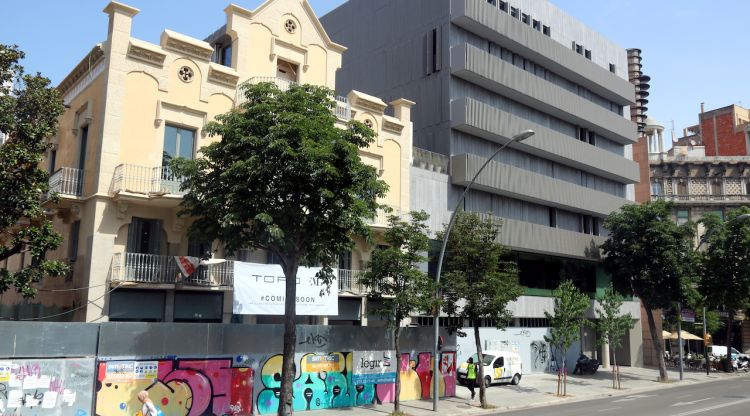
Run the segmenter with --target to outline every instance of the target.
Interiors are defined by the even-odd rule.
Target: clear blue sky
[[[747,20],[750,15],[750,0],[713,0],[709,2],[694,0],[551,0],[559,7],[625,48],[637,47],[643,50],[644,72],[652,77],[648,114],[665,125],[668,138],[673,120],[678,138],[684,127],[696,124],[701,102],[706,102],[706,109],[713,109],[736,103],[750,107],[750,83],[744,78],[750,63],[750,55],[744,47],[747,35]],[[4,0],[0,7],[3,11],[0,26],[0,42],[18,44],[27,52],[26,71],[40,71],[57,85],[94,44],[106,39],[107,17],[101,12],[108,0],[32,0],[20,1]],[[224,7],[231,2],[253,10],[262,0],[121,0],[141,10],[134,22],[133,35],[156,44],[163,29],[167,28],[198,38],[203,38],[225,23]],[[319,17],[340,4],[344,0],[309,0]]]

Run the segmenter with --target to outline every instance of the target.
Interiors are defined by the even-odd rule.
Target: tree
[[[580,339],[580,329],[586,324],[585,313],[590,305],[588,296],[577,289],[572,281],[564,280],[554,292],[554,313],[545,310],[545,316],[550,324],[550,337],[545,336],[545,340],[562,356],[562,364],[558,372],[558,384],[557,395],[566,396],[567,370],[566,354],[569,349],[575,341]]]
[[[642,302],[647,314],[649,327],[659,362],[660,380],[667,381],[668,377],[664,360],[663,347],[659,339],[653,315],[653,310],[670,308],[674,302],[684,300],[692,285],[691,280],[693,263],[692,244],[693,228],[690,223],[680,226],[670,220],[673,204],[660,201],[634,205],[624,205],[619,212],[611,214],[605,221],[604,226],[610,233],[610,237],[601,247],[605,256],[604,261],[605,270],[612,276],[614,288],[620,293],[637,296]]]
[[[61,261],[45,260],[45,253],[60,246],[63,238],[54,231],[52,222],[45,215],[41,206],[41,196],[49,190],[47,170],[40,168],[40,164],[51,145],[47,139],[56,132],[58,118],[65,110],[58,91],[50,85],[50,80],[38,74],[34,75],[24,74],[23,67],[18,63],[26,56],[16,46],[0,45],[0,132],[4,132],[9,137],[5,144],[0,146],[0,234],[0,262],[20,253],[29,252],[33,261],[13,273],[6,268],[0,268],[0,294],[14,287],[24,298],[33,298],[37,292],[33,285],[48,276],[62,276],[68,272],[68,266]]]
[[[732,345],[732,326],[737,312],[746,310],[750,304],[750,223],[746,220],[736,218],[743,214],[750,214],[750,208],[744,207],[729,212],[728,221],[724,222],[716,215],[706,215],[702,221],[706,228],[704,236],[708,248],[701,256],[701,277],[699,285],[701,293],[706,297],[706,301],[709,307],[718,308],[723,307],[727,313],[726,342],[729,351]]]
[[[503,260],[508,256],[508,249],[497,242],[501,231],[501,222],[490,218],[484,220],[474,213],[459,212],[456,216],[454,225],[449,237],[446,250],[445,271],[442,276],[443,309],[446,314],[457,319],[461,326],[465,320],[473,327],[474,337],[477,353],[478,380],[480,389],[480,401],[482,408],[487,407],[481,341],[479,333],[482,318],[486,318],[493,322],[498,329],[505,328],[513,316],[507,308],[508,303],[518,298],[523,292],[523,288],[519,285],[517,267],[514,261]],[[445,230],[437,238],[443,239]]]
[[[241,248],[265,249],[278,257],[286,279],[283,359],[279,415],[289,415],[292,410],[292,381],[294,377],[296,275],[300,265],[322,264],[322,270],[317,276],[330,285],[333,279],[332,268],[339,254],[351,248],[353,236],[368,236],[369,230],[364,219],[374,217],[378,204],[376,199],[385,195],[388,186],[377,178],[376,170],[361,161],[358,151],[373,142],[374,132],[361,123],[352,120],[345,128],[337,128],[331,91],[327,88],[308,85],[294,85],[284,92],[271,82],[243,86],[246,102],[237,109],[218,117],[204,129],[210,136],[220,136],[220,140],[201,149],[202,157],[191,161],[177,158],[172,164],[175,173],[183,177],[182,189],[187,191],[180,214],[197,218],[188,231],[196,237],[222,240],[229,255]]]
[[[418,265],[428,260],[424,255],[429,249],[428,229],[424,222],[430,217],[423,211],[410,213],[411,220],[407,222],[394,215],[388,217],[389,228],[384,232],[384,241],[387,246],[380,246],[373,251],[371,260],[368,264],[368,271],[362,276],[361,281],[369,290],[368,296],[377,306],[371,311],[387,320],[388,327],[393,333],[393,342],[397,364],[394,405],[394,414],[400,414],[400,373],[401,357],[400,338],[401,322],[417,312],[429,310],[434,301],[432,281],[425,272],[419,270]]]
[[[617,389],[621,388],[620,384],[619,369],[617,365],[616,354],[616,349],[622,345],[622,339],[626,332],[634,326],[633,318],[629,313],[625,314],[620,314],[620,309],[623,303],[623,297],[615,291],[611,284],[605,291],[603,296],[596,297],[599,304],[597,308],[598,320],[596,325],[597,329],[601,336],[598,340],[599,345],[607,345],[611,352],[613,367],[613,388]]]

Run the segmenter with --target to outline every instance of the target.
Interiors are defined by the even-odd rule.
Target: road
[[[543,415],[566,416],[701,416],[741,416],[750,415],[750,376],[737,376],[726,380],[637,393],[631,395],[534,408],[524,410],[495,413],[504,416],[536,416]]]

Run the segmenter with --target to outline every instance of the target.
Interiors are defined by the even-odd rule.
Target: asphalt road
[[[566,416],[670,416],[750,416],[750,376],[739,376],[721,381],[643,392],[627,396],[622,396],[514,411],[495,413],[504,416],[536,416],[543,415]]]

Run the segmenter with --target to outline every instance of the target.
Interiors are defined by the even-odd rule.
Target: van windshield
[[[493,355],[483,354],[483,365],[487,366],[491,364],[495,358],[495,356]],[[474,362],[478,362],[477,354],[475,354],[471,357]]]

